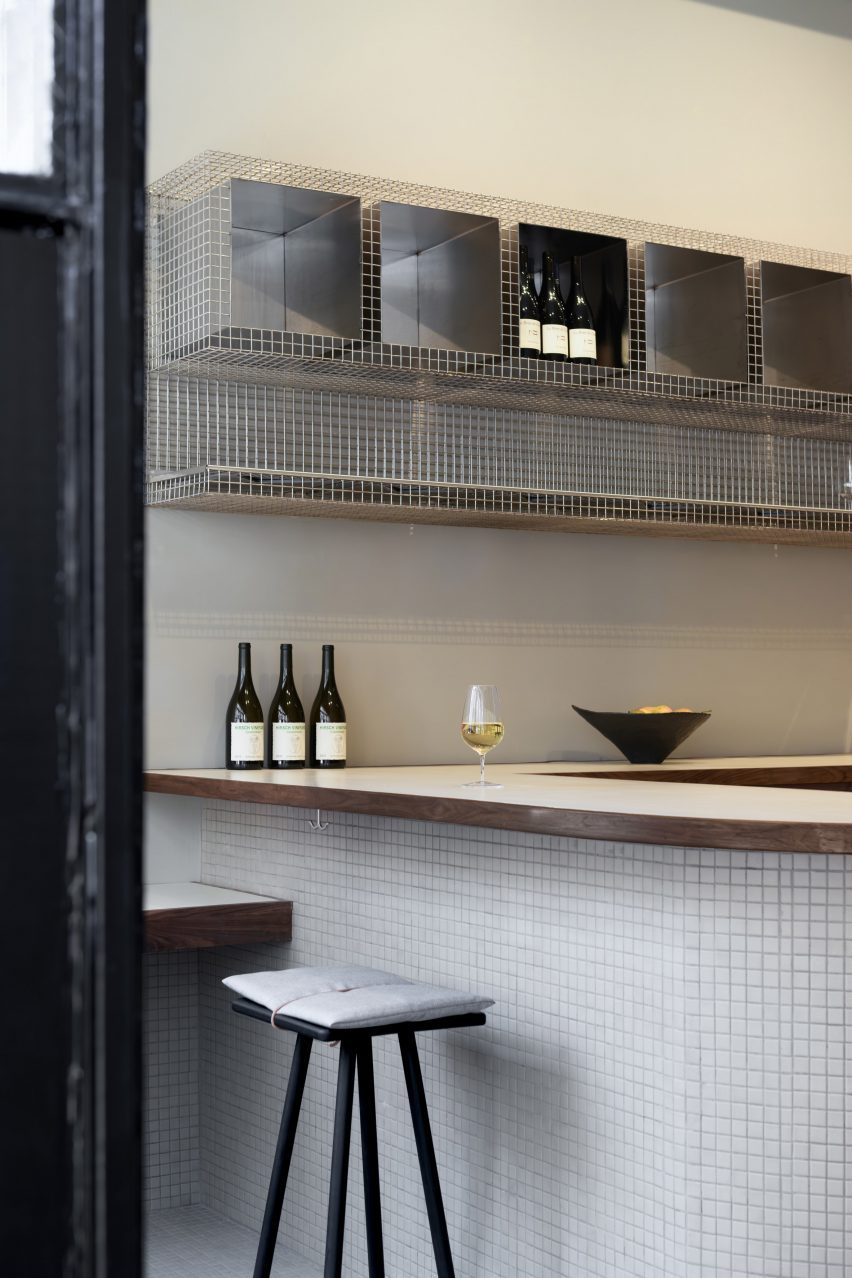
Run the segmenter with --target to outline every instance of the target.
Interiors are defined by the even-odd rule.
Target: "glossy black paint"
[[[253,1278],[269,1278],[306,1076],[312,1040],[339,1042],[340,1050],[328,1209],[324,1278],[341,1278],[355,1074],[358,1080],[369,1278],[385,1278],[372,1046],[374,1036],[398,1035],[438,1277],[455,1278],[450,1244],[415,1037],[415,1033],[441,1028],[480,1026],[487,1020],[483,1012],[441,1017],[430,1020],[332,1030],[270,1010],[253,1001],[242,997],[232,1000],[232,1011],[296,1033],[297,1037]]]
[[[7,838],[0,874],[0,917],[5,971],[16,976],[17,1007],[0,1054],[0,1080],[5,1103],[2,1151],[4,1273],[76,1278],[134,1278],[141,1273],[139,1006],[141,821],[142,495],[144,0],[62,0],[56,7],[54,170],[47,177],[0,176],[0,368],[5,456],[0,494],[0,651],[6,676],[0,746]]]

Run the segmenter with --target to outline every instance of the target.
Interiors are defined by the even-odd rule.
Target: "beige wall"
[[[613,752],[570,712],[571,701],[603,708],[666,700],[715,710],[694,748],[715,753],[848,750],[852,662],[852,560],[847,552],[623,538],[534,534],[149,512],[148,759],[154,765],[219,764],[238,636],[254,640],[261,696],[270,694],[277,639],[295,638],[304,698],[312,695],[321,639],[337,641],[355,763],[465,759],[456,726],[465,683],[496,678],[505,692],[507,726],[503,759]],[[852,166],[841,162],[852,112],[852,42],[690,0],[543,0],[524,6],[496,1],[338,0],[311,6],[286,0],[152,0],[150,174],[156,176],[202,149],[215,148],[483,191],[852,252]]]
[[[852,42],[694,0],[359,0],[150,0],[151,23],[149,172],[154,178],[203,149],[211,148],[398,178],[852,253],[852,167],[846,160],[852,104]],[[807,9],[814,26],[842,6],[831,0],[808,0],[807,5],[762,0],[765,10]]]

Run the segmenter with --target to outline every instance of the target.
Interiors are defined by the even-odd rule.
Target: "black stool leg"
[[[325,1259],[324,1278],[341,1278],[348,1171],[356,1060],[356,1045],[349,1039],[344,1039],[341,1045],[337,1088]]]
[[[410,1030],[403,1030],[399,1035],[401,1053],[431,1233],[439,1278],[454,1278],[454,1270],[425,1095],[414,1033]]]
[[[365,1204],[369,1271],[369,1278],[384,1278],[384,1263],[375,1098],[372,1050],[371,1039],[366,1035],[357,1046],[357,1066]]]
[[[254,1270],[254,1278],[269,1278],[271,1270],[282,1208],[313,1040],[299,1033],[296,1042],[274,1160]]]

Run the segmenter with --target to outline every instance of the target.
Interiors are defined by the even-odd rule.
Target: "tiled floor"
[[[202,1205],[158,1210],[149,1213],[146,1223],[146,1278],[250,1278],[253,1270],[258,1237],[254,1231],[229,1221]],[[278,1247],[271,1278],[319,1278],[320,1270],[292,1252]]]

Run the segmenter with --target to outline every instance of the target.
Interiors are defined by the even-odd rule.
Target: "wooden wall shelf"
[[[263,941],[290,941],[292,937],[292,902],[191,882],[145,885],[143,906],[145,946],[146,952],[163,952],[206,948]]]

